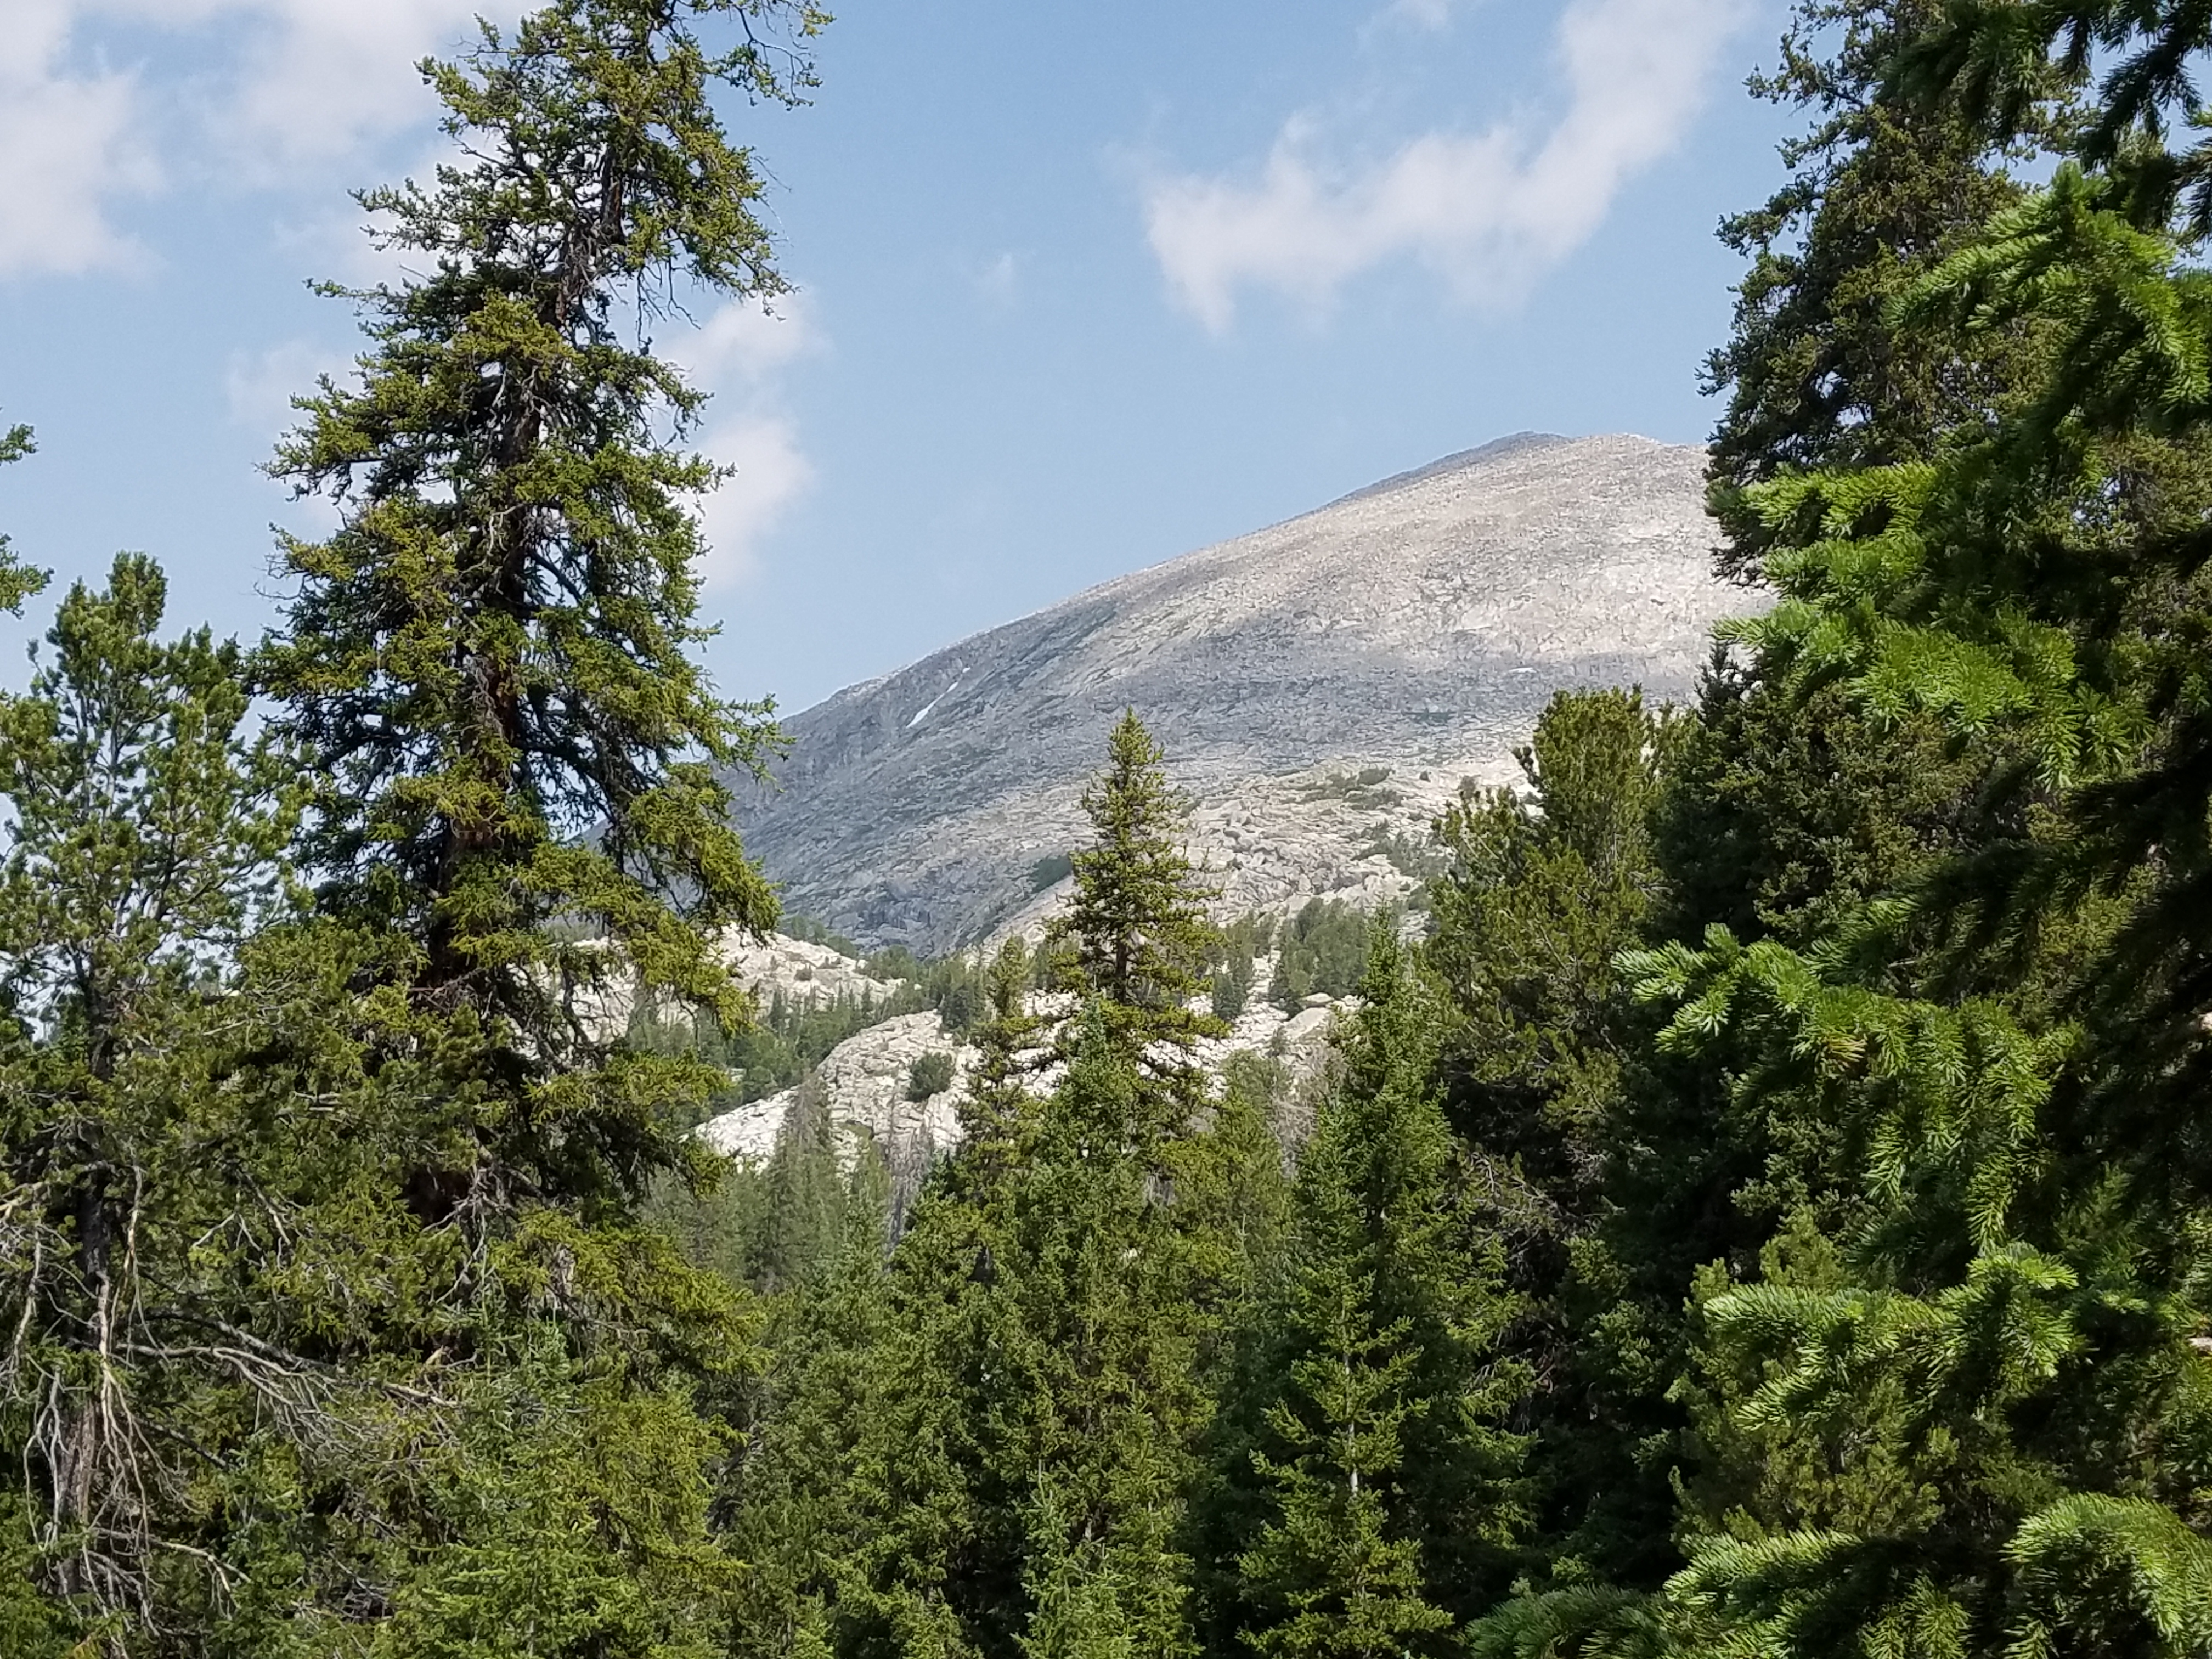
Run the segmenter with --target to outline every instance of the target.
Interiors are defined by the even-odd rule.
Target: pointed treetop
[[[1162,750],[1132,709],[1126,711],[1109,735],[1108,763],[1082,797],[1095,836],[1092,845],[1073,854],[1075,895],[1060,931],[1073,943],[1079,987],[1117,1008],[1152,1015],[1159,1036],[1201,1034],[1185,1005],[1205,988],[1201,975],[1212,929],[1206,906],[1217,892],[1182,848],[1189,804],[1167,781]]]

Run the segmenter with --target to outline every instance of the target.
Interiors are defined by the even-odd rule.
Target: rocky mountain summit
[[[1547,700],[1561,686],[1640,684],[1653,696],[1680,700],[1692,692],[1713,623],[1758,602],[1711,574],[1711,527],[1703,510],[1703,451],[1628,435],[1572,440],[1523,434],[1395,477],[1286,522],[1116,580],[836,695],[786,721],[793,744],[772,789],[742,788],[738,821],[793,909],[874,946],[897,943],[932,956],[1033,922],[1056,902],[1060,856],[1081,838],[1080,792],[1121,708],[1133,706],[1166,750],[1173,778],[1193,796],[1195,848],[1211,860],[1231,908],[1263,908],[1328,891],[1376,901],[1409,886],[1405,854],[1462,778],[1503,781]]]

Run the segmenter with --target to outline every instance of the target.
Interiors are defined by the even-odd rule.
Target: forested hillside
[[[1583,685],[1552,696],[1507,787],[1467,787],[1439,815],[1411,918],[1231,911],[1140,708],[1123,711],[1096,756],[1051,922],[975,961],[879,963],[898,997],[973,1036],[975,1063],[913,1067],[915,1097],[951,1097],[959,1146],[906,1182],[802,1080],[837,1030],[751,1001],[728,943],[775,929],[778,897],[730,828],[730,784],[778,752],[769,708],[724,700],[698,668],[696,393],[648,340],[690,297],[779,290],[756,165],[711,99],[799,100],[822,14],[787,0],[558,0],[427,74],[456,144],[433,179],[361,198],[410,275],[350,291],[367,336],[356,371],[307,389],[271,471],[336,508],[328,538],[284,541],[282,617],[251,647],[173,627],[160,567],[136,554],[60,598],[28,689],[1,697],[0,1650],[9,1655],[1116,1659],[1173,1655],[1505,1659],[2017,1659],[2212,1655],[2212,158],[2190,78],[2212,49],[2212,9],[2172,0],[1800,0],[1769,94],[1803,118],[1784,191],[1723,227],[1750,264],[1708,376],[1727,403],[1709,459],[1723,568],[1773,595],[1721,629],[1692,702]],[[1297,1091],[1266,1051],[1200,1063],[1244,1002],[1343,981],[1364,949],[1323,1066]],[[770,1157],[734,1164],[690,1131],[750,1074],[799,1083]],[[40,604],[45,578],[0,545],[0,602]],[[25,426],[0,460],[39,465]]]

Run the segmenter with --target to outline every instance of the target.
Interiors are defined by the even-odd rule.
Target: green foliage
[[[203,633],[161,643],[162,580],[144,559],[118,559],[106,591],[70,593],[28,693],[0,700],[0,793],[9,818],[0,889],[1,1293],[15,1336],[0,1374],[0,1438],[21,1482],[0,1504],[0,1547],[20,1588],[0,1595],[5,1640],[29,1652],[692,1655],[723,1650],[738,1571],[709,1504],[736,1440],[702,1405],[745,1369],[751,1332],[741,1298],[639,1217],[654,1181],[714,1171],[682,1138],[720,1079],[691,1039],[605,1029],[630,986],[677,1030],[735,1027],[744,1010],[714,949],[720,931],[772,921],[774,901],[725,825],[714,770],[764,753],[764,711],[720,703],[695,668],[693,497],[713,471],[677,448],[701,400],[626,332],[691,292],[773,293],[750,159],[726,142],[708,98],[718,83],[772,97],[808,79],[795,52],[821,15],[769,1],[564,0],[427,70],[459,156],[434,181],[362,198],[418,274],[355,296],[371,325],[358,380],[309,397],[276,471],[340,507],[328,542],[285,544],[295,591],[249,672],[277,702],[263,734],[249,737],[247,664]],[[764,1246],[775,1261],[800,1254],[810,1190],[772,1171]],[[743,40],[718,54],[696,32],[720,17]],[[0,594],[16,603],[36,584],[9,562]]]
[[[1232,1023],[1243,1013],[1255,981],[1257,959],[1269,951],[1275,934],[1275,919],[1267,913],[1246,913],[1218,930],[1209,943],[1206,965],[1211,972],[1209,985],[1212,1010],[1215,1018],[1225,1024]]]
[[[1638,691],[1563,692],[1553,699],[1521,759],[1528,796],[1504,788],[1470,795],[1443,815],[1437,836],[1453,866],[1434,885],[1427,961],[1449,988],[1456,1019],[1448,1053],[1454,1115],[1492,1158],[1516,1163],[1570,1233],[1585,1226],[1593,1214],[1601,1122],[1619,1091],[1624,1047],[1614,954],[1636,941],[1660,884],[1650,826],[1686,722],[1645,707]]]
[[[982,970],[987,1015],[978,1028],[982,1050],[962,1105],[964,1141],[920,1196],[890,1261],[881,1336],[871,1363],[872,1408],[847,1467],[848,1532],[823,1604],[829,1640],[842,1652],[1175,1654],[1192,1650],[1182,1519],[1225,1320],[1261,1276],[1283,1214],[1281,1152],[1267,1129],[1279,1082],[1256,1061],[1212,1112],[1187,1048],[1210,1024],[1188,1009],[1210,943],[1199,876],[1176,850],[1177,812],[1149,739],[1132,717],[1116,732],[1109,769],[1089,796],[1097,840],[1074,859],[1077,894],[1057,967],[1085,1000],[1066,1030],[1025,1009],[1035,967],[1020,941],[1010,941]],[[1065,1067],[1048,1092],[1036,1079],[1053,1061]]]
[[[736,1565],[708,1529],[708,1470],[726,1448],[682,1391],[641,1392],[608,1379],[577,1382],[556,1334],[547,1329],[532,1347],[501,1359],[482,1395],[470,1401],[459,1454],[423,1480],[420,1499],[436,1517],[446,1542],[398,1573],[389,1619],[373,1652],[413,1656],[526,1656],[538,1653],[633,1652],[679,1659],[705,1659],[725,1650],[718,1637],[736,1581]]]
[[[702,1172],[687,1171],[664,1176],[651,1191],[640,1212],[644,1222],[672,1241],[685,1261],[732,1284],[757,1285],[767,1231],[769,1198],[765,1168],[734,1161],[708,1167]]]
[[[226,1577],[258,1564],[252,1523],[297,1522],[297,1514],[252,1515],[249,1493],[297,1453],[284,1443],[315,1416],[312,1392],[257,1434],[256,1413],[295,1393],[304,1334],[254,1304],[294,1266],[276,1239],[301,1227],[303,1203],[291,1146],[257,1139],[257,1091],[234,1073],[241,1051],[271,1035],[266,997],[286,988],[251,982],[239,955],[256,925],[275,920],[288,899],[283,852],[301,805],[295,759],[270,738],[248,740],[237,649],[200,633],[160,642],[167,584],[149,560],[125,555],[99,592],[76,584],[63,601],[27,692],[0,698],[0,791],[9,846],[0,872],[0,1131],[9,1186],[0,1212],[0,1293],[14,1340],[0,1385],[0,1424],[22,1485],[5,1509],[24,1567],[49,1598],[30,1626],[126,1634],[211,1611]],[[253,1213],[227,1216],[244,1182],[268,1194]],[[221,1512],[231,1493],[249,1513],[235,1532]]]
[[[330,541],[291,544],[289,626],[252,659],[200,632],[164,641],[161,574],[133,556],[63,599],[28,689],[0,702],[0,1647],[13,1654],[983,1659],[1211,1654],[2199,1659],[2212,1644],[2212,720],[2211,146],[2168,143],[2212,26],[2201,5],[1806,0],[1765,94],[1818,112],[1783,193],[1723,230],[1754,262],[1714,380],[1734,392],[1713,464],[1731,568],[1760,574],[1778,603],[1724,634],[1693,716],[1650,710],[1635,690],[1561,693],[1522,756],[1524,787],[1463,794],[1422,847],[1379,824],[1374,847],[1431,886],[1426,940],[1335,900],[1215,927],[1158,747],[1127,714],[1089,792],[1069,912],[1040,952],[871,960],[888,996],[778,995],[753,1024],[714,945],[774,919],[773,898],[722,822],[721,775],[769,752],[768,709],[721,702],[693,665],[696,394],[635,332],[696,295],[775,293],[751,158],[726,139],[708,94],[796,98],[817,12],[763,0],[562,0],[429,74],[459,148],[434,182],[363,198],[422,273],[357,296],[371,323],[359,380],[308,398],[279,470],[342,507]],[[958,1096],[963,1145],[917,1186],[805,1085],[757,1168],[716,1158],[687,1133],[706,1113],[789,1085],[862,1024],[927,1007],[979,1048]],[[1273,954],[1276,1002],[1358,991],[1317,1079],[1245,1051],[1201,1067]],[[1395,798],[1382,768],[1324,779],[1314,796],[1378,812]],[[2074,151],[2036,192],[1990,170],[2038,145]],[[914,1100],[954,1085],[952,1055],[928,1054],[905,1080]],[[36,591],[0,545],[0,602]]]
[[[811,1283],[835,1261],[845,1233],[844,1179],[840,1169],[839,1133],[821,1087],[810,1082],[800,1086],[780,1128],[776,1146],[765,1170],[765,1204],[762,1250],[753,1278],[763,1289],[769,1291]]]
[[[872,1143],[863,1148],[843,1196],[843,1227],[836,1250],[820,1274],[779,1303],[767,1337],[771,1359],[759,1385],[747,1394],[744,1419],[750,1426],[746,1454],[732,1469],[726,1500],[732,1515],[732,1550],[749,1565],[738,1588],[733,1651],[744,1656],[827,1652],[840,1583],[854,1542],[852,1486],[876,1401],[878,1350],[885,1335],[887,1285],[884,1261],[889,1222],[887,1173]]]
[[[1178,1203],[1186,1207],[1197,1249],[1196,1267],[1225,1322],[1262,1291],[1278,1261],[1289,1222],[1290,1191],[1284,1149],[1289,1135],[1282,1117],[1291,1090],[1288,1071],[1279,1061],[1240,1048],[1223,1061],[1220,1094],[1208,1123],[1171,1167]]]
[[[82,1652],[697,1654],[720,1650],[737,1571],[708,1503],[733,1441],[701,1402],[745,1368],[751,1333],[741,1298],[639,1219],[651,1183],[707,1164],[681,1137],[720,1079],[694,1048],[607,1030],[610,990],[726,1029],[744,1011],[714,947],[721,929],[771,922],[774,900],[725,825],[715,769],[763,753],[764,713],[719,702],[692,664],[696,495],[713,470],[676,448],[700,398],[626,333],[684,291],[773,292],[750,160],[726,142],[708,96],[718,83],[768,96],[805,82],[804,61],[771,50],[787,24],[801,42],[820,15],[767,1],[564,0],[427,70],[459,155],[434,180],[362,198],[417,274],[355,296],[370,323],[358,380],[309,397],[275,470],[340,508],[330,540],[284,544],[295,592],[249,671],[277,706],[252,739],[240,655],[200,635],[158,642],[163,584],[145,560],[118,559],[106,591],[69,595],[30,692],[0,703],[0,787],[11,817],[0,908],[6,1023],[0,1033],[0,1290],[15,1338],[0,1376],[0,1437],[23,1484],[0,1510],[0,1544],[40,1597],[0,1601],[10,1638]],[[723,17],[744,41],[711,52],[695,29]]]
[[[911,1066],[906,1091],[907,1099],[916,1103],[924,1102],[951,1087],[955,1075],[955,1057],[947,1051],[932,1051],[917,1058]]]
[[[938,1012],[949,1034],[963,1038],[973,1033],[988,1014],[990,966],[981,958],[961,953],[925,963],[903,945],[894,945],[867,957],[864,968],[872,977],[903,981],[902,988],[881,1005],[880,1018],[927,1009]]]
[[[539,1186],[605,1201],[636,1193],[678,1154],[653,1103],[698,1093],[710,1070],[682,1055],[604,1062],[576,1001],[619,973],[736,1027],[745,1003],[712,947],[722,928],[772,926],[775,899],[728,828],[719,767],[756,765],[775,739],[764,709],[716,698],[688,653],[705,637],[696,619],[697,522],[684,503],[713,481],[712,465],[679,448],[702,404],[674,369],[623,337],[626,307],[654,316],[679,283],[740,297],[775,292],[750,158],[728,143],[708,96],[718,82],[765,94],[805,80],[782,80],[753,32],[787,21],[802,40],[821,20],[774,0],[561,0],[505,36],[490,26],[461,60],[426,69],[465,161],[441,167],[434,184],[365,192],[382,246],[422,257],[423,271],[398,286],[350,292],[371,339],[356,386],[324,382],[274,463],[276,475],[338,503],[342,526],[327,541],[283,544],[296,590],[258,670],[283,708],[280,726],[333,772],[308,844],[327,910],[412,937],[421,954],[404,975],[423,1018],[489,1038],[452,1083],[455,1115],[422,1178],[432,1210],[505,1206]],[[720,12],[742,19],[744,40],[727,53],[706,50],[692,22]]]
[[[9,538],[0,533],[0,609],[18,615],[25,601],[43,590],[48,579],[46,574],[22,565],[10,550]],[[0,431],[0,465],[17,461],[36,451],[33,428],[21,422]]]
[[[1363,971],[1376,921],[1345,900],[1315,897],[1283,922],[1276,937],[1276,959],[1268,989],[1268,1000],[1285,1012],[1296,1012],[1309,994],[1340,998],[1350,994]]]
[[[789,937],[805,942],[828,946],[850,959],[860,960],[866,954],[856,942],[834,932],[825,924],[811,917],[785,913],[779,918],[778,929]]]
[[[1894,301],[2021,193],[2001,167],[2004,149],[1954,110],[1904,95],[1890,81],[1896,50],[1943,15],[1942,0],[1796,0],[1781,43],[1779,68],[1752,78],[1754,95],[1813,114],[1813,125],[1780,147],[1790,179],[1762,206],[1723,221],[1720,239],[1750,264],[1738,289],[1731,339],[1707,360],[1705,389],[1730,394],[1713,439],[1709,470],[1716,508],[1728,533],[1723,568],[1753,574],[1773,534],[1745,503],[1743,488],[1794,471],[1891,464],[1925,457],[1948,432],[1975,428],[2035,373],[2033,331],[1935,331],[1900,326]],[[2045,75],[2023,82],[2019,151],[2059,140],[2067,125],[2066,76]]]
[[[1366,853],[1383,857],[1400,873],[1425,884],[1449,869],[1449,857],[1442,848],[1425,839],[1417,840],[1382,821],[1377,823]]]
[[[2187,657],[2201,615],[2203,422],[2201,274],[2177,260],[2164,216],[2193,216],[2181,188],[2195,157],[2160,157],[2143,119],[2164,52],[2212,43],[2193,9],[2089,6],[1998,18],[1994,9],[1954,8],[1912,57],[1917,74],[1963,74],[1961,111],[2018,124],[2026,89],[2066,69],[2042,50],[2077,23],[2116,65],[2082,147],[2102,176],[2069,165],[1923,280],[1895,311],[1900,323],[2014,331],[2039,341],[2039,372],[2015,403],[1922,461],[1775,480],[1743,497],[1770,538],[1763,568],[1784,597],[1771,616],[1733,630],[1789,719],[1808,720],[1826,695],[1875,726],[1914,722],[1989,760],[1960,833],[1905,865],[1897,884],[1796,919],[1797,938],[1741,939],[1727,927],[1626,959],[1644,994],[1670,1010],[1662,1054],[1723,1059],[1739,1109],[1771,1126],[1822,1126],[1826,1170],[1850,1173],[1852,1202],[1791,1218],[1759,1257],[1708,1274],[1698,1305],[1692,1404],[1712,1450],[1684,1518],[1689,1562],[1668,1587],[1663,1620],[1683,1642],[1777,1653],[2192,1652],[2204,1639],[2203,1471],[2212,1465],[2202,1353],[2209,1165],[2187,1122],[2203,1085],[2203,700]]]
[[[1206,911],[1217,891],[1182,849],[1188,805],[1167,783],[1161,751],[1132,710],[1126,713],[1109,735],[1107,765],[1086,790],[1082,803],[1092,826],[1093,843],[1073,854],[1074,890],[1065,915],[1055,919],[1047,944],[1059,975],[1058,988],[1082,997],[1090,1017],[1140,1074],[1139,1094],[1152,1119],[1154,1139],[1178,1136],[1195,1124],[1208,1085],[1193,1055],[1198,1040],[1224,1034],[1221,1020],[1189,1005],[1211,988],[1201,976],[1218,938]]]
[[[1359,808],[1377,808],[1395,805],[1399,799],[1398,793],[1385,787],[1392,774],[1389,767],[1370,767],[1354,773],[1334,772],[1306,787],[1303,793],[1309,801],[1338,800]]]
[[[1656,1146],[1631,1130],[1632,1102],[1652,1090],[1638,1061],[1644,1035],[1613,958],[1637,944],[1662,886],[1651,833],[1688,725],[1629,691],[1560,692],[1547,708],[1521,761],[1526,790],[1469,791],[1439,822],[1437,841],[1453,863],[1432,887],[1431,930],[1422,956],[1449,1015],[1438,1058],[1444,1108],[1472,1158],[1481,1208],[1504,1249],[1505,1280],[1519,1307],[1505,1349],[1540,1380],[1522,1415],[1537,1431],[1530,1455],[1534,1549],[1556,1575],[1602,1571],[1656,1581],[1669,1563],[1664,1528],[1673,1497],[1651,1452],[1668,1427],[1652,1348],[1687,1285],[1642,1278],[1650,1255],[1641,1240],[1610,1237],[1624,1169],[1644,1173]]]
[[[1207,1030],[1207,1022],[1184,1006],[1203,988],[1200,977],[1214,937],[1205,908],[1212,893],[1179,843],[1188,807],[1167,783],[1161,752],[1133,711],[1127,711],[1109,736],[1107,765],[1083,795],[1083,805],[1093,829],[1093,843],[1072,855],[1075,888],[1066,915],[1057,925],[1057,935],[1072,945],[1074,986],[1114,1011],[1116,1027],[1182,1042]]]
[[[1194,1376],[1197,1315],[1172,1206],[1151,1173],[1167,1156],[1137,1074],[1102,1019],[1090,1019],[1062,1084],[988,1139],[969,1144],[923,1197],[892,1259],[888,1322],[878,1371],[882,1395],[854,1460],[856,1537],[837,1615],[856,1652],[929,1638],[951,1652],[1081,1651],[1110,1634],[1133,1654],[1183,1650],[1183,1565],[1171,1538],[1190,1437],[1204,1401]]]
[[[1346,1075],[1302,1152],[1282,1275],[1257,1310],[1267,1351],[1252,1388],[1261,1413],[1249,1457],[1270,1501],[1239,1560],[1244,1640],[1263,1653],[1366,1656],[1437,1650],[1440,1632],[1487,1601],[1518,1528],[1517,1440],[1498,1426],[1527,1380],[1517,1366],[1495,1364],[1491,1350],[1510,1314],[1495,1243],[1483,1239],[1455,1195],[1449,1134],[1433,1095],[1435,1014],[1392,932],[1378,932],[1345,1051]]]
[[[796,1086],[842,1042],[891,1018],[929,1008],[926,987],[900,985],[878,1000],[870,990],[855,998],[848,992],[829,999],[779,988],[756,1018],[720,1039],[719,1044],[702,1044],[706,1057],[727,1068],[734,1076],[734,1088],[719,1094],[713,1104],[717,1112]]]

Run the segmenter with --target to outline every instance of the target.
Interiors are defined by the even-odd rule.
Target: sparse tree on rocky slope
[[[1194,1040],[1223,1030],[1210,1013],[1193,1011],[1190,1002],[1208,990],[1203,973],[1215,932],[1206,910],[1213,892],[1182,845],[1189,809],[1167,781],[1161,751],[1133,711],[1128,710],[1109,735],[1107,764],[1085,793],[1082,805],[1092,825],[1092,843],[1073,855],[1075,891],[1054,935],[1069,947],[1071,973],[1065,984],[1097,1005],[1104,1030],[1167,1085],[1175,1106],[1188,1108],[1198,1082],[1186,1056]]]

